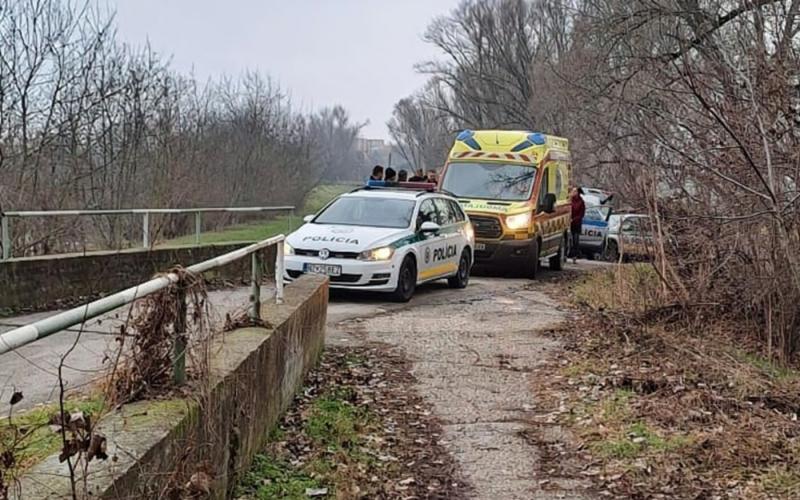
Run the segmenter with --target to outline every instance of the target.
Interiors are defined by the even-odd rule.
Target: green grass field
[[[315,213],[336,196],[353,189],[354,185],[336,184],[318,186],[310,192],[305,201],[302,210],[297,210],[294,217],[283,215],[267,220],[229,226],[218,231],[201,232],[200,239],[201,244],[221,243],[239,241],[259,241],[281,233],[288,234],[302,224],[302,216]],[[170,246],[193,245],[195,241],[195,234],[190,234],[185,236],[163,242],[158,246]]]

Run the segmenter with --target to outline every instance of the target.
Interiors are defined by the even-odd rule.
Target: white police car
[[[367,186],[339,196],[315,215],[306,217],[306,224],[287,237],[285,244],[285,281],[291,281],[306,273],[325,274],[330,278],[330,287],[391,292],[395,300],[408,301],[420,283],[446,278],[452,288],[463,288],[467,286],[473,261],[474,233],[468,217],[455,199],[443,193],[433,192],[433,185],[417,183],[401,183],[390,185],[373,182]]]

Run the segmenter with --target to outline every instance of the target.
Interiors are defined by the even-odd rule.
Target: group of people
[[[428,171],[427,174],[421,169],[417,169],[411,177],[407,171],[402,169],[396,172],[392,167],[385,168],[380,165],[375,165],[372,170],[372,173],[369,179],[375,181],[398,182],[424,182],[437,184],[437,177],[435,171]]]

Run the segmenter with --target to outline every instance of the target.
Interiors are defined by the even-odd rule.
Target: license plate
[[[309,273],[320,274],[331,276],[341,276],[341,265],[315,264],[305,264],[305,272]]]
[[[475,243],[475,250],[479,251],[483,251],[486,249],[486,245],[483,243]]]

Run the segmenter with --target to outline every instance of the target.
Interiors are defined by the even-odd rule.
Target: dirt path
[[[332,304],[328,343],[335,345],[381,342],[400,348],[411,362],[411,371],[416,381],[415,388],[441,422],[443,433],[440,443],[456,458],[463,474],[474,488],[474,499],[585,498],[582,485],[552,477],[538,477],[536,473],[537,449],[524,439],[526,421],[536,409],[536,402],[530,390],[531,369],[557,354],[557,344],[536,332],[555,326],[566,319],[566,313],[545,292],[548,286],[547,278],[536,282],[495,278],[475,278],[466,290],[456,292],[440,288],[430,288],[405,307],[361,305],[356,317],[340,318],[345,304]]]

